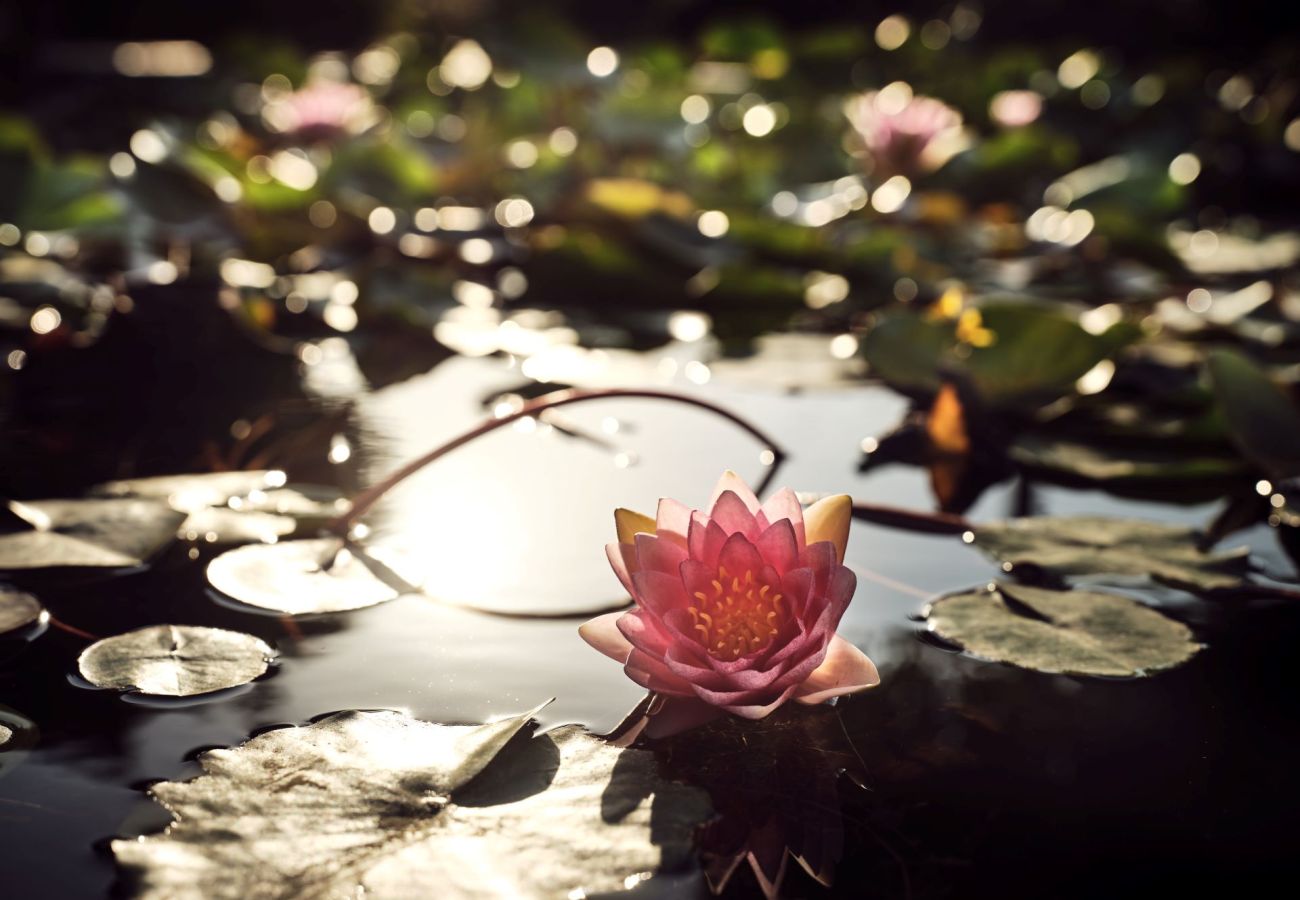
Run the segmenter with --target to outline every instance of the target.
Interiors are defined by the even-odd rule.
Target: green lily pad
[[[1008,449],[1009,457],[1020,465],[1064,474],[1098,482],[1208,480],[1227,478],[1243,474],[1241,461],[1234,458],[1180,455],[1131,450],[1118,455],[1088,444],[1025,436],[1014,441]]]
[[[862,349],[873,372],[902,391],[928,394],[937,391],[947,370],[966,376],[981,398],[994,407],[1038,406],[1073,392],[1076,381],[1101,361],[1108,358],[1139,335],[1135,327],[1122,321],[1097,336],[1084,329],[1073,315],[1061,310],[1022,302],[993,302],[979,306],[981,327],[991,334],[990,346],[969,346],[958,341],[955,323],[945,320],[931,320],[913,312],[898,313],[883,319],[865,337]]]
[[[1220,403],[1231,437],[1243,456],[1274,478],[1279,480],[1300,475],[1300,411],[1283,390],[1260,368],[1241,354],[1228,350],[1215,350],[1208,355],[1207,364],[1214,391]]]
[[[931,603],[926,613],[931,632],[960,646],[977,657],[1047,673],[1120,677],[1143,676],[1183,664],[1201,649],[1187,627],[1129,598],[1093,591],[1073,590],[1059,591],[998,582],[996,588],[948,596]]]
[[[39,621],[45,613],[42,604],[30,594],[0,585],[0,635],[27,627]]]
[[[82,676],[94,686],[161,696],[187,697],[239,686],[263,675],[275,653],[269,646],[255,636],[219,629],[194,626],[158,625],[103,639],[91,645],[78,658],[78,668]]]
[[[226,552],[212,560],[207,569],[208,582],[218,591],[245,604],[282,613],[301,615],[340,612],[366,608],[395,598],[404,592],[395,583],[391,566],[401,564],[380,551],[363,551],[355,545],[346,545],[338,538],[320,538],[240,547]]]
[[[174,510],[161,501],[142,499],[10,501],[9,510],[31,525],[33,529],[0,535],[0,569],[27,569],[53,567],[138,567],[173,540],[185,514]]]
[[[177,818],[161,835],[112,842],[118,863],[138,877],[138,896],[147,900],[233,900],[311,896],[397,898],[571,897],[620,891],[661,871],[689,868],[694,829],[712,814],[702,791],[663,780],[649,751],[620,750],[572,726],[525,740],[520,735],[533,712],[478,727],[429,724],[394,711],[340,712],[310,725],[267,732],[234,749],[209,751],[198,758],[205,774],[187,782],[162,782],[150,793]]]
[[[1008,566],[1034,566],[1056,575],[1107,575],[1147,578],[1182,588],[1200,591],[1240,587],[1248,556],[1247,548],[1208,553],[1198,549],[1196,532],[1188,528],[1149,521],[1096,517],[1047,517],[1043,515],[981,525],[974,532],[974,544]]]

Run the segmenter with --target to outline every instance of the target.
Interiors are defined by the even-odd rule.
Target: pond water
[[[614,506],[650,509],[661,494],[699,503],[726,467],[757,483],[766,473],[760,443],[714,415],[659,400],[611,399],[576,405],[546,423],[504,428],[438,462],[395,489],[370,517],[376,540],[412,551],[427,565],[427,592],[351,613],[288,620],[217,600],[203,576],[212,548],[176,544],[144,570],[100,574],[34,573],[10,579],[38,595],[59,620],[98,637],[161,622],[218,626],[257,635],[277,649],[278,661],[262,680],[195,702],[149,701],[87,687],[74,673],[86,640],[54,627],[34,640],[0,642],[0,719],[27,751],[0,754],[0,805],[5,897],[99,897],[113,889],[116,877],[107,838],[156,831],[168,817],[141,793],[150,781],[194,776],[196,750],[236,745],[260,730],[342,709],[400,709],[435,722],[477,722],[557,699],[540,714],[542,727],[575,722],[599,732],[612,728],[643,693],[577,636],[582,617],[495,616],[463,605],[591,610],[617,607],[622,594],[603,557]],[[871,655],[883,677],[878,689],[842,701],[832,714],[859,765],[837,782],[814,737],[785,736],[773,754],[789,761],[777,782],[743,781],[723,803],[780,812],[802,839],[844,844],[835,895],[946,896],[997,886],[1003,896],[1087,896],[1206,890],[1218,884],[1244,894],[1289,870],[1293,861],[1297,676],[1290,660],[1300,633],[1300,609],[1275,600],[1206,601],[1172,589],[1130,588],[1129,593],[1190,624],[1207,648],[1182,668],[1144,679],[1090,679],[1042,674],[971,658],[929,637],[918,617],[928,597],[984,584],[1000,574],[997,565],[955,536],[925,534],[856,521],[846,555],[860,582],[839,633]],[[859,472],[862,440],[892,430],[909,405],[883,386],[862,383],[792,390],[719,375],[702,386],[668,375],[659,382],[737,412],[778,441],[787,454],[773,482],[807,492],[849,492],[858,500],[924,511],[935,505],[925,469],[893,464]],[[485,402],[524,383],[508,361],[455,357],[414,378],[328,402],[351,451],[331,472],[343,487],[369,482],[483,419]],[[975,523],[1030,513],[1135,516],[1201,526],[1219,504],[1124,499],[1104,492],[1008,480],[986,491],[967,515]],[[1249,543],[1272,573],[1292,571],[1268,527],[1258,526],[1228,540]],[[668,771],[687,780],[710,765],[706,753],[677,742],[660,750]],[[652,879],[639,893],[707,896],[699,878],[665,888]],[[32,496],[66,482],[68,472],[32,473]],[[786,886],[793,896],[812,895],[813,881],[792,870]],[[740,872],[728,896],[754,894],[752,875]]]

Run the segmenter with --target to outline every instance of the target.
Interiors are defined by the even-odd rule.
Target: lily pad
[[[995,589],[958,594],[934,601],[926,612],[930,630],[943,639],[956,643],[978,657],[1047,673],[1121,677],[1142,676],[1183,664],[1201,649],[1187,627],[1127,597],[1091,591],[1075,590],[1057,591],[998,582]]]
[[[99,640],[86,649],[77,660],[81,676],[97,687],[164,696],[185,697],[208,693],[245,684],[263,674],[275,652],[266,644],[254,636],[219,629],[193,626],[158,625]]]
[[[281,488],[285,485],[285,473],[275,470],[239,471],[173,475],[114,481],[99,485],[91,490],[92,495],[107,497],[133,497],[166,500],[175,510],[191,512],[207,507],[224,505],[231,497],[244,497],[256,491],[266,491]]]
[[[28,569],[64,566],[73,567],[128,567],[141,565],[155,553],[173,540],[185,515],[156,500],[139,499],[11,501],[8,506],[12,512],[32,526],[32,530],[0,534],[0,569]]]
[[[1245,548],[1209,553],[1199,550],[1196,532],[1188,528],[1149,521],[1096,517],[1043,517],[1022,518],[978,526],[973,537],[977,546],[1007,565],[1037,567],[1055,575],[1106,575],[1148,577],[1173,586],[1193,590],[1231,589],[1240,586],[1249,551]]]
[[[43,606],[35,597],[28,593],[0,586],[0,635],[27,627],[39,621],[45,613]]]
[[[394,561],[380,551],[364,550],[334,537],[245,546],[224,553],[212,560],[207,569],[208,582],[218,591],[245,604],[278,612],[300,615],[339,612],[366,608],[395,598],[403,592],[390,566]]]
[[[1206,480],[1227,478],[1242,474],[1243,468],[1239,459],[1211,456],[1177,455],[1166,453],[1132,450],[1116,455],[1093,445],[1025,436],[1014,441],[1008,449],[1009,458],[1022,466],[1050,471],[1093,481],[1108,482],[1132,481],[1137,482]]]
[[[232,750],[209,751],[198,759],[205,773],[192,781],[158,783],[150,791],[177,819],[161,835],[112,842],[118,862],[139,877],[137,896],[151,900],[209,900],[338,896],[471,898],[568,897],[621,890],[657,871],[687,866],[694,829],[711,814],[701,791],[661,780],[650,752],[619,750],[575,727],[563,728],[529,740],[515,739],[533,713],[482,726],[448,726],[421,722],[397,711],[341,712],[308,726],[270,731]]]
[[[1219,400],[1232,438],[1242,455],[1277,480],[1300,475],[1300,409],[1266,373],[1247,358],[1233,351],[1217,350],[1208,355],[1208,367],[1215,394]]]
[[[34,723],[11,708],[0,705],[0,777],[20,764],[27,756],[32,747],[38,742],[39,733]]]

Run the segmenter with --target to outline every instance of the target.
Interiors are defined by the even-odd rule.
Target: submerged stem
[[[607,389],[603,390],[567,390],[538,397],[512,412],[489,420],[413,460],[353,498],[348,510],[331,521],[328,527],[333,532],[343,534],[387,492],[410,476],[449,453],[489,433],[523,418],[535,417],[547,410],[591,400],[618,398],[659,399],[694,406],[711,412],[729,421],[761,442],[772,456],[767,473],[754,492],[762,494],[786,456],[785,452],[768,436],[753,425],[730,411],[698,398],[672,392],[646,389]]]

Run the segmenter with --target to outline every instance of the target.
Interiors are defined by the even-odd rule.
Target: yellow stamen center
[[[696,634],[707,651],[719,660],[730,661],[765,648],[770,644],[788,620],[788,611],[782,595],[770,584],[756,585],[753,571],[745,571],[742,576],[730,576],[720,567],[719,577],[710,583],[711,591],[696,591],[693,595],[698,604],[688,608]]]

